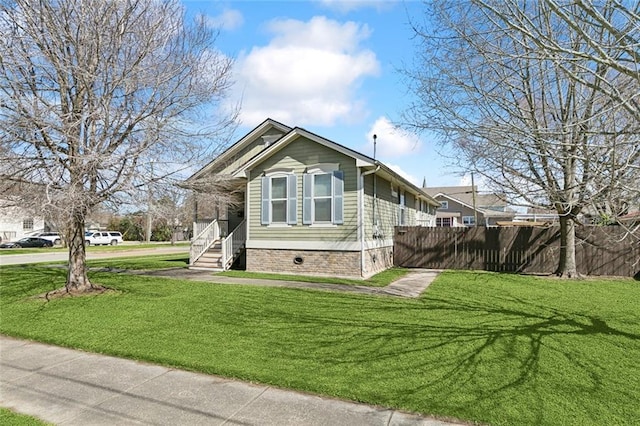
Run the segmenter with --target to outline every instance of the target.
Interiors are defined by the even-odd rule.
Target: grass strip
[[[34,266],[0,267],[0,330],[3,334],[171,366],[415,412],[497,425],[634,424],[640,417],[640,312],[640,284],[632,279],[569,281],[487,273],[447,272],[441,274],[419,300],[284,288],[227,285],[92,272],[91,280],[119,290],[115,293],[45,302],[31,296],[62,286],[65,271]]]
[[[31,416],[20,414],[8,409],[0,407],[0,425],[23,426],[41,426],[52,425],[36,418]]]

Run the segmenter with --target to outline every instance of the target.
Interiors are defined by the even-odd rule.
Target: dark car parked
[[[44,247],[53,247],[53,242],[42,238],[36,237],[26,237],[21,239],[14,242],[9,242],[0,244],[0,248],[11,248]]]

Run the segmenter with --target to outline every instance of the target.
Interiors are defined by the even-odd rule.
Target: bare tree
[[[557,274],[566,277],[577,277],[575,257],[575,228],[579,214],[595,205],[615,208],[617,199],[638,200],[640,173],[639,117],[640,82],[638,78],[637,8],[627,9],[615,0],[589,5],[579,2],[564,2],[560,7],[552,0],[535,2],[472,0],[468,2],[441,2],[427,4],[426,25],[414,25],[419,47],[419,62],[404,72],[417,99],[405,112],[404,125],[416,130],[436,130],[453,146],[459,168],[477,172],[506,194],[512,203],[554,209],[560,215],[561,249]]]
[[[37,184],[39,194],[21,193],[23,199],[40,205],[56,215],[64,225],[69,249],[69,269],[65,287],[68,292],[90,291],[93,287],[86,273],[84,235],[85,217],[96,206],[104,202],[117,202],[118,195],[182,171],[197,163],[215,147],[214,141],[234,122],[234,114],[215,114],[230,85],[231,61],[215,49],[216,34],[202,22],[187,22],[183,8],[177,0],[54,0],[0,0],[0,99],[1,185],[6,188],[17,182]]]

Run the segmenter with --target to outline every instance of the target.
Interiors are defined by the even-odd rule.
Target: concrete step
[[[214,257],[208,257],[202,256],[204,257],[200,257],[195,263],[215,264],[221,264],[221,258],[220,256]]]
[[[213,259],[217,259],[222,257],[222,253],[220,252],[206,252],[199,258],[206,258]]]

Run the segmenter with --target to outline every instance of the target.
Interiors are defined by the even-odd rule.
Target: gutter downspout
[[[360,172],[360,192],[360,209],[359,220],[361,248],[361,276],[364,277],[365,263],[365,237],[364,204],[365,206],[364,199],[365,194],[364,191],[364,180],[365,176],[376,173],[380,168],[379,164],[375,169],[364,172]],[[375,198],[374,200],[374,207],[375,205]],[[357,169],[360,171],[360,168]]]

